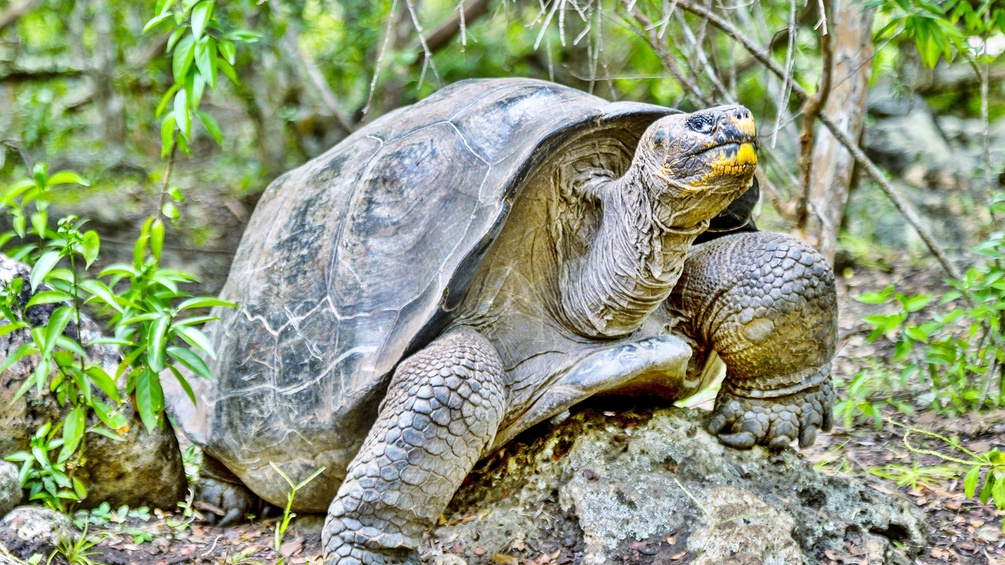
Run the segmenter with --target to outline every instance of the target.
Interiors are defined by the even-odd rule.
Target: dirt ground
[[[961,467],[953,467],[933,455],[912,453],[904,443],[904,429],[888,424],[877,430],[872,423],[861,419],[848,428],[838,421],[832,434],[821,434],[815,446],[801,453],[826,473],[851,473],[877,489],[912,501],[925,511],[930,524],[931,543],[916,562],[927,564],[1005,564],[1005,536],[1002,532],[1002,512],[963,495]],[[157,511],[147,516],[109,514],[95,520],[87,535],[102,540],[90,549],[92,561],[111,564],[262,563],[320,563],[319,518],[293,523],[275,552],[275,530],[280,518],[272,517],[233,527],[217,528],[179,513],[165,514]],[[904,291],[935,293],[945,289],[940,270],[914,268],[892,273],[864,270],[842,278],[839,284],[841,305],[840,350],[834,365],[835,379],[848,383],[859,371],[889,365],[892,349],[887,342],[867,343],[868,327],[860,320],[863,316],[884,311],[883,307],[858,303],[852,298],[892,283]],[[962,418],[940,415],[924,408],[907,415],[889,408],[883,413],[899,424],[958,438],[963,446],[980,453],[997,446],[1005,447],[1005,409]],[[511,565],[573,563],[568,552],[528,559],[505,556],[493,556],[490,562]],[[941,442],[914,432],[909,439],[914,447],[950,454],[951,450]],[[828,554],[825,563],[866,565],[867,559],[850,546],[846,554]],[[899,394],[910,403],[910,390]],[[676,558],[685,563],[684,552]]]

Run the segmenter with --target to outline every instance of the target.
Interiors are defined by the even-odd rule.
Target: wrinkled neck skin
[[[708,222],[718,211],[700,210],[709,206],[707,198],[700,198],[697,190],[673,197],[669,192],[648,189],[636,162],[622,178],[594,176],[580,180],[577,191],[600,208],[601,221],[587,248],[561,266],[562,278],[560,289],[562,311],[572,329],[578,334],[590,338],[613,338],[627,335],[639,328],[648,315],[666,299],[680,276],[687,252],[695,238],[706,229]]]

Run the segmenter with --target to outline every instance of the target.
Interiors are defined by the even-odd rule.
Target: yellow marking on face
[[[736,159],[737,164],[744,165],[757,165],[757,156],[752,144],[750,143],[742,143],[737,150]]]
[[[746,134],[750,136],[754,136],[756,132],[756,128],[753,119],[746,119],[742,120],[736,121],[735,120],[734,125],[741,133]]]

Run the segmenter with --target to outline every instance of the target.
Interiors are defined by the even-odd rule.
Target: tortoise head
[[[750,111],[742,106],[730,104],[687,114],[676,114],[660,118],[648,128],[640,140],[633,165],[640,168],[642,182],[662,208],[670,208],[658,214],[668,227],[688,228],[713,217],[750,187],[757,162],[755,147],[755,125]]]

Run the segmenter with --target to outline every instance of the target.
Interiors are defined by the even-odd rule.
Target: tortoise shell
[[[198,385],[199,404],[194,408],[186,399],[174,404],[185,431],[260,496],[275,504],[284,504],[288,487],[268,463],[275,462],[296,480],[325,465],[325,477],[316,480],[334,487],[298,492],[298,508],[324,511],[373,421],[394,367],[402,358],[424,346],[441,332],[467,289],[479,263],[502,228],[526,180],[562,146],[581,135],[602,137],[624,127],[640,133],[652,122],[674,110],[646,104],[608,101],[565,86],[528,79],[486,79],[458,82],[409,107],[397,110],[358,130],[323,155],[276,179],[261,197],[240,244],[221,297],[240,303],[240,308],[219,310],[212,340],[218,356],[211,366],[217,381]]]

